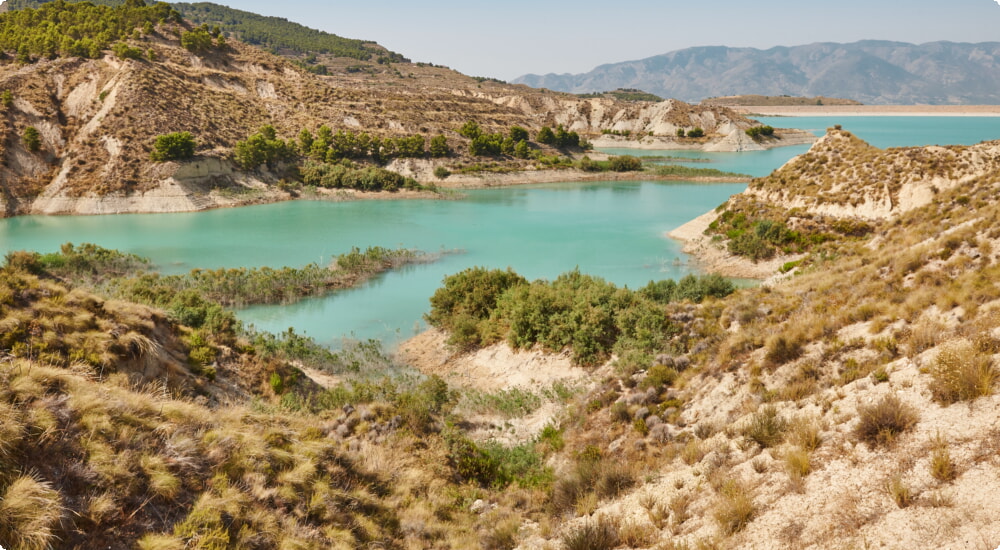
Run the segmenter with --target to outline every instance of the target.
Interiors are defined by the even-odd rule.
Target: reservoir
[[[563,183],[464,191],[462,200],[422,200],[331,202],[306,200],[194,213],[64,217],[31,216],[0,220],[0,249],[4,252],[20,249],[54,252],[63,242],[89,242],[149,257],[162,273],[183,273],[193,268],[299,266],[312,262],[323,264],[352,247],[404,247],[443,254],[435,263],[411,266],[379,276],[360,288],[289,305],[257,306],[237,312],[243,321],[274,333],[291,327],[335,348],[343,337],[380,339],[390,346],[421,330],[429,298],[444,276],[472,266],[511,268],[528,278],[553,278],[573,268],[634,288],[653,280],[681,277],[696,270],[665,233],[723,203],[730,196],[743,190],[745,184],[701,184],[689,182],[618,181],[612,182]],[[808,129],[820,134],[837,123],[878,147],[938,144],[971,144],[1000,137],[1000,118],[976,117],[785,117],[758,119],[767,125]],[[802,145],[748,153],[612,150],[616,154],[657,155],[701,159],[689,165],[762,176],[809,148]]]

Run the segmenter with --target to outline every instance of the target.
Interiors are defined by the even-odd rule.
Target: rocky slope
[[[997,56],[1000,52],[1000,44],[993,42],[979,44],[935,42],[918,45],[896,42],[870,40],[846,44],[821,43],[764,50],[718,46],[690,48],[640,60],[603,65],[585,74],[526,75],[514,80],[528,85],[575,93],[584,93],[621,87],[638,88],[661,96],[696,101],[712,97],[744,94],[843,97],[869,104],[997,104],[1000,100],[997,91]]]
[[[997,141],[966,147],[876,150],[844,131],[833,129],[811,151],[755,183],[744,195],[754,208],[734,211],[762,216],[830,232],[800,255],[795,275],[718,300],[667,306],[668,314],[679,326],[664,353],[639,359],[627,348],[578,384],[588,387],[557,419],[566,446],[548,458],[558,475],[550,499],[559,517],[506,511],[521,518],[517,548],[717,548],[802,549],[870,547],[903,548],[994,548],[1000,541],[996,492],[1000,469],[1000,287],[994,283],[1000,264]],[[466,356],[421,357],[419,363],[442,373],[451,365],[459,372],[487,352],[498,360],[492,371],[519,368],[493,347]],[[837,189],[818,188],[826,178],[836,181]],[[743,199],[737,197],[726,208],[737,208]],[[833,227],[850,227],[854,230],[837,234]]]

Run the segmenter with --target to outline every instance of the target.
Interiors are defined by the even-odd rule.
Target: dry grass
[[[912,428],[919,420],[919,414],[914,408],[901,400],[894,394],[887,394],[878,402],[872,405],[863,405],[858,408],[859,422],[854,431],[856,437],[870,445],[887,445],[893,443],[898,436]]]
[[[886,482],[885,489],[886,491],[899,508],[905,508],[911,505],[915,497],[912,490],[908,485],[904,483],[901,476],[897,474],[890,477]]]
[[[0,539],[12,548],[27,550],[42,550],[50,547],[58,540],[57,531],[64,512],[60,495],[49,483],[38,480],[30,476],[22,476],[13,481],[7,488],[0,503]]]
[[[957,472],[955,465],[951,457],[947,442],[939,433],[933,442],[934,449],[931,455],[929,467],[932,477],[942,482],[949,482],[955,479]]]
[[[803,449],[793,449],[785,452],[785,467],[793,481],[798,481],[804,479],[812,470],[810,451]]]
[[[713,516],[721,531],[727,535],[732,535],[744,529],[753,519],[757,513],[757,508],[753,500],[753,496],[749,488],[735,480],[731,480],[720,488],[720,497],[714,509]]]
[[[617,522],[604,517],[600,517],[595,520],[588,520],[581,525],[573,529],[561,537],[562,543],[566,550],[611,550],[619,546],[621,541]]]
[[[932,379],[928,385],[934,399],[945,405],[960,401],[973,400],[977,398],[991,395],[1000,373],[994,364],[992,357],[978,350],[972,342],[963,339],[954,340],[942,345],[929,370]]]
[[[783,441],[789,423],[781,416],[773,405],[765,405],[753,414],[747,424],[742,430],[742,435],[746,438],[765,448],[777,445]]]

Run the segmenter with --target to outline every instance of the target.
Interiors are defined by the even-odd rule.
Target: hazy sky
[[[589,71],[600,64],[639,59],[693,46],[716,45],[762,48],[797,45],[823,41],[850,42],[866,38],[921,43],[942,40],[958,42],[1000,41],[1000,0],[758,0],[753,2],[729,0],[627,0],[613,1],[513,0],[482,2],[476,0],[424,2],[389,0],[320,1],[316,0],[230,0],[229,7],[281,17],[346,37],[372,40],[415,61],[445,65],[469,75],[494,77],[508,80],[526,73],[576,73]]]

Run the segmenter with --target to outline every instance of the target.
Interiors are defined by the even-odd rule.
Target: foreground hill
[[[88,246],[66,246],[59,254],[9,253],[0,274],[0,544],[7,548],[529,548],[744,548],[813,549],[878,545],[893,548],[990,548],[1000,527],[1000,428],[1000,368],[1000,243],[995,142],[960,148],[872,149],[844,130],[833,129],[813,149],[720,207],[710,233],[736,256],[799,253],[787,279],[740,290],[718,276],[690,277],[627,290],[574,270],[553,281],[528,281],[510,271],[476,268],[449,277],[431,300],[429,321],[441,330],[404,345],[401,355],[432,374],[424,377],[365,342],[331,354],[293,332],[271,336],[242,330],[222,305],[303,296],[322,290],[328,269],[195,271],[186,276],[158,277],[138,258]],[[898,198],[902,189],[933,187],[928,198],[864,216],[852,209],[870,194]],[[897,183],[869,177],[881,165],[900,171]],[[857,191],[816,193],[826,177]],[[357,251],[336,264],[342,269],[366,263]]]
[[[582,93],[619,88],[639,88],[661,96],[693,101],[711,97],[745,94],[844,97],[871,104],[998,104],[1000,100],[997,90],[1000,76],[996,59],[1000,51],[1000,43],[965,43],[935,42],[917,45],[904,43],[872,40],[846,44],[822,43],[762,50],[752,48],[708,47],[689,48],[640,60],[603,65],[585,74],[524,75],[513,82],[567,92]]]
[[[787,277],[721,298],[693,292],[693,285],[649,285],[636,302],[603,293],[601,284],[567,275],[548,285],[537,283],[473,284],[470,272],[449,280],[432,300],[431,322],[450,331],[450,342],[485,349],[450,359],[419,338],[403,348],[423,368],[440,373],[503,357],[502,347],[548,349],[593,365],[592,354],[611,359],[591,372],[591,388],[555,418],[565,445],[549,462],[557,473],[550,500],[562,519],[557,529],[550,518],[527,514],[517,547],[618,548],[845,548],[879,545],[891,548],[987,548],[995,544],[1000,509],[990,495],[999,488],[1000,433],[997,429],[1000,338],[1000,287],[994,283],[998,267],[997,141],[969,147],[874,149],[844,130],[833,129],[808,152],[721,206],[708,229],[708,243],[728,246],[732,258],[785,256]],[[679,295],[690,297],[664,303],[665,319],[644,308],[642,300]],[[895,206],[876,211],[863,208],[869,197],[883,197]],[[898,200],[908,189],[927,189],[919,200]],[[823,180],[834,180],[846,193],[820,187]],[[482,288],[499,289],[499,296],[482,296]],[[493,364],[493,373],[515,367]]]
[[[673,136],[677,130],[702,129],[706,137],[691,141],[696,148],[757,124],[723,107],[694,107],[675,100],[658,103],[634,103],[605,98],[583,98],[467,77],[444,67],[338,56],[327,61],[328,76],[315,75],[293,62],[230,38],[213,28],[193,27],[164,3],[147,8],[138,3],[114,7],[56,2],[0,15],[7,58],[0,61],[2,189],[0,209],[6,216],[21,213],[79,213],[180,211],[288,197],[299,183],[324,187],[342,187],[346,176],[356,187],[373,190],[417,185],[373,169],[400,160],[390,168],[434,183],[434,168],[455,172],[485,169],[529,170],[565,167],[582,149],[580,139],[610,131]],[[193,138],[193,151],[167,139],[156,161],[151,159],[157,137],[186,132]],[[314,162],[310,177],[299,170],[308,159]],[[551,128],[548,139],[538,137],[543,128]],[[93,34],[74,38],[81,27]],[[68,27],[75,19],[89,23]],[[108,27],[88,26],[94,20]]]

